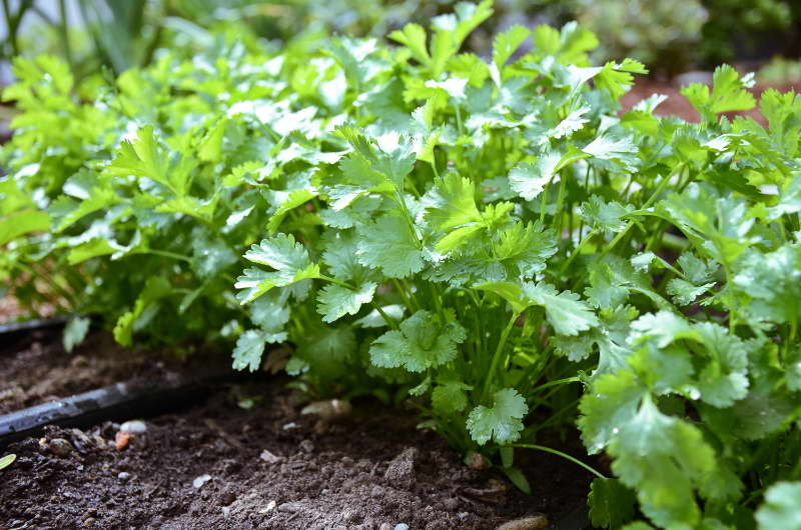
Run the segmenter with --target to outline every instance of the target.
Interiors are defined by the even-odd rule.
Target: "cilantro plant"
[[[702,117],[697,125],[653,115],[664,96],[654,95],[622,114],[618,101],[645,67],[630,59],[593,66],[586,55],[599,43],[594,35],[571,23],[561,28],[515,26],[496,36],[489,60],[460,51],[468,34],[492,14],[490,3],[456,5],[454,14],[435,18],[429,31],[412,23],[388,36],[396,45],[345,37],[289,43],[281,52],[219,42],[193,59],[164,53],[151,68],[128,71],[89,103],[76,99],[65,67],[51,58],[16,62],[19,83],[4,93],[24,111],[15,120],[16,136],[2,154],[11,173],[0,181],[0,237],[5,275],[23,301],[40,292],[78,312],[101,314],[123,344],[135,339],[187,344],[196,339],[234,341],[233,364],[240,369],[285,367],[303,390],[315,395],[375,395],[388,402],[406,400],[456,448],[490,456],[521,489],[529,485],[513,464],[516,447],[554,452],[593,470],[590,516],[596,526],[622,527],[641,514],[628,528],[797,528],[801,479],[799,427],[801,281],[799,142],[801,98],[767,90],[758,105],[769,126],[724,114],[756,106],[747,78],[726,65],[716,69],[713,86],[691,85],[682,91]],[[609,454],[612,468],[604,473],[540,443],[544,430],[567,428],[576,419],[588,452]],[[68,327],[67,345],[78,343],[85,320]],[[266,355],[270,342],[292,345]]]

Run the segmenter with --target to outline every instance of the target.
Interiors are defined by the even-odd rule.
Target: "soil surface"
[[[176,357],[145,350],[137,351],[126,350],[117,344],[109,333],[99,331],[91,332],[84,343],[76,347],[70,355],[65,352],[61,342],[62,328],[57,327],[48,329],[40,329],[13,339],[0,336],[0,415],[53,400],[96,389],[119,382],[146,380],[170,380],[190,372],[197,366],[221,371],[230,366],[225,355],[195,354],[189,356],[189,362],[183,362]]]
[[[109,422],[82,430],[48,427],[43,438],[30,438],[0,449],[0,455],[16,454],[16,461],[0,473],[0,528],[63,529],[67,528],[344,529],[413,529],[490,529],[524,516],[534,517],[527,528],[545,527],[544,521],[558,521],[584,503],[591,477],[581,467],[546,453],[518,452],[515,460],[532,485],[534,495],[521,494],[497,471],[471,469],[435,432],[415,429],[420,419],[410,412],[387,408],[373,399],[355,401],[352,413],[332,421],[300,413],[306,404],[298,394],[286,388],[287,379],[265,377],[265,381],[210,386],[207,399],[190,407],[145,420],[146,431],[130,436],[120,435],[121,424]],[[38,330],[0,345],[0,414],[122,381],[171,378],[203,367],[217,369],[210,355],[191,356],[191,363],[146,352],[132,352],[115,345],[109,334],[95,331],[70,355],[60,346],[61,329]],[[567,440],[538,440],[580,458],[584,452],[574,432]],[[216,361],[227,365],[226,355],[216,355]],[[118,417],[112,420],[122,422],[136,418]]]
[[[574,464],[543,453],[518,453],[516,462],[526,474],[535,494],[528,497],[515,489],[496,471],[471,469],[435,432],[416,430],[417,419],[409,413],[388,409],[371,400],[355,401],[353,413],[334,422],[299,413],[304,405],[276,377],[270,385],[219,386],[205,402],[189,409],[145,420],[146,431],[129,437],[119,436],[120,425],[111,422],[84,430],[48,427],[42,439],[30,438],[7,447],[1,454],[16,453],[16,461],[0,473],[0,527],[12,529],[118,528],[213,529],[491,529],[513,519],[528,516],[556,521],[585,502],[590,476]],[[551,441],[553,445],[577,456],[583,452],[578,444]],[[256,397],[257,404],[247,411],[237,405],[244,396]],[[545,524],[519,528],[542,528]]]

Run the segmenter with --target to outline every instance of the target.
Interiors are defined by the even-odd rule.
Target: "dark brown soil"
[[[119,425],[109,423],[86,430],[49,428],[43,440],[29,439],[10,446],[4,452],[17,454],[16,462],[0,473],[0,527],[50,529],[79,528],[171,528],[378,529],[403,523],[412,529],[489,529],[511,519],[540,512],[555,521],[584,502],[590,476],[574,465],[541,453],[521,454],[519,459],[536,493],[529,497],[513,489],[497,472],[472,470],[433,432],[415,430],[416,418],[405,413],[386,409],[371,401],[357,402],[353,414],[339,423],[327,424],[310,415],[300,415],[301,404],[277,383],[237,389],[242,393],[266,392],[260,405],[247,411],[237,406],[231,388],[220,388],[204,403],[184,411],[147,420],[147,431],[132,438],[125,449],[118,451],[112,445]],[[57,438],[66,439],[73,448],[64,457],[53,454]],[[211,478],[198,488],[193,482],[206,475]]]
[[[125,381],[169,379],[188,372],[195,366],[214,364],[221,370],[228,366],[227,359],[224,355],[211,355],[197,354],[189,357],[190,362],[183,362],[176,357],[145,350],[133,352],[118,345],[110,334],[98,331],[90,333],[86,341],[69,354],[65,352],[61,343],[62,332],[60,328],[38,330],[13,340],[0,336],[0,415],[49,401]]]
[[[402,523],[413,529],[490,529],[515,518],[540,513],[555,522],[585,502],[590,476],[574,464],[544,453],[518,453],[515,459],[530,481],[535,494],[528,496],[513,488],[498,471],[469,469],[435,432],[416,430],[418,419],[411,413],[387,408],[372,400],[356,401],[353,413],[340,422],[326,423],[314,416],[300,414],[303,404],[298,396],[284,388],[286,380],[274,378],[266,382],[213,386],[205,403],[146,420],[147,432],[133,436],[122,451],[114,447],[120,424],[107,423],[83,430],[49,428],[42,440],[30,438],[0,450],[0,455],[17,454],[16,462],[0,472],[0,529],[147,528],[391,529]],[[1,413],[131,378],[150,378],[187,370],[188,365],[118,348],[106,334],[96,333],[71,356],[62,352],[59,330],[33,333],[16,354],[0,346]],[[579,457],[584,451],[573,433],[568,442],[539,440]],[[246,411],[237,404],[248,397],[256,404]],[[197,489],[192,482],[207,475],[211,478]],[[69,452],[63,456],[55,455],[60,444]]]

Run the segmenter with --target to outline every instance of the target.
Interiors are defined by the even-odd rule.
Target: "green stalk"
[[[597,470],[575,458],[563,452],[544,446],[533,444],[511,444],[511,447],[522,448],[547,452],[559,456],[576,464],[593,474],[597,477],[603,479],[607,478]]]
[[[486,399],[488,395],[490,386],[496,371],[510,332],[520,313],[513,313],[512,316],[503,330],[495,352],[491,360],[490,366],[486,374],[485,382],[482,394],[482,400]]]
[[[576,382],[580,382],[580,377],[571,377],[567,378],[551,381],[538,386],[531,390],[532,394],[550,387],[557,386],[564,384]]]
[[[564,274],[572,262],[580,253],[585,244],[596,234],[596,229],[591,229],[580,241],[566,261],[565,261],[560,269],[559,274],[560,276]]]
[[[188,256],[168,251],[155,249],[149,249],[142,253],[147,253],[161,256],[186,262],[191,262],[191,258]]]

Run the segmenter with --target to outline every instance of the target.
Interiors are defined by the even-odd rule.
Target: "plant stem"
[[[538,386],[531,390],[532,394],[550,387],[556,386],[569,383],[576,382],[580,382],[580,377],[571,377],[567,378],[551,381]]]
[[[150,248],[145,253],[157,255],[169,258],[187,262],[191,262],[191,258],[188,256],[163,250],[154,249]]]
[[[580,253],[585,244],[596,234],[596,229],[592,229],[584,236],[568,258],[563,264],[559,271],[560,277],[567,270],[569,266],[572,262]]]
[[[503,331],[494,354],[491,360],[490,366],[486,374],[485,382],[481,398],[486,399],[487,396],[499,362],[510,332],[520,313],[513,312],[512,316]]]
[[[511,447],[515,447],[536,450],[550,453],[566,459],[580,466],[597,477],[602,479],[606,479],[606,477],[598,471],[581,461],[567,454],[557,450],[543,446],[534,444],[511,444]]]

